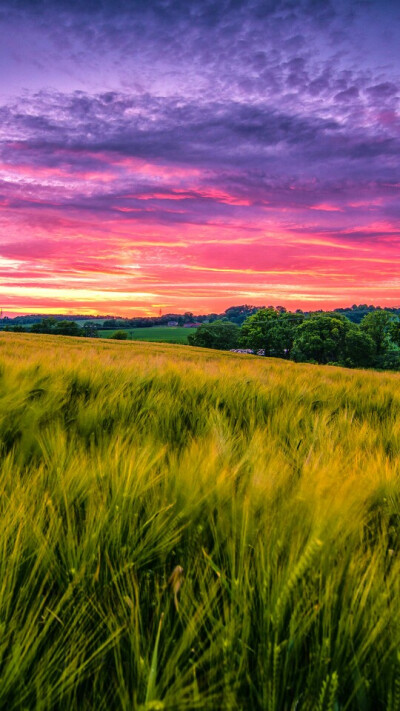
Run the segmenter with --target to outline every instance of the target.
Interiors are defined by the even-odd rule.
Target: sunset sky
[[[396,0],[56,0],[0,0],[0,305],[5,313],[97,313],[129,316],[173,312],[220,312],[233,304],[281,304],[291,308],[330,308],[358,303],[400,306],[400,3]]]

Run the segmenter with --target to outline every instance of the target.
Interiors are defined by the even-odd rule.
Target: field
[[[0,709],[153,711],[191,709],[229,709],[279,711],[399,710],[400,706],[400,594],[399,527],[400,375],[305,365],[183,347],[0,333],[0,626]]]
[[[103,329],[99,329],[99,336],[105,338],[110,338],[115,331],[120,330],[127,331],[129,340],[134,340],[152,342],[162,342],[178,344],[188,344],[187,338],[189,334],[197,330],[194,328],[157,326],[146,328],[118,329],[111,330]]]

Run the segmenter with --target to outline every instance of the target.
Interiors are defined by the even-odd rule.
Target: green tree
[[[388,311],[378,309],[365,315],[361,322],[361,329],[371,337],[375,346],[375,352],[378,357],[385,353],[390,344],[391,329],[396,319],[396,316]]]
[[[293,349],[294,360],[309,362],[309,361],[324,364],[331,362],[337,362],[343,359],[345,351],[345,340],[348,320],[337,315],[333,316],[329,314],[318,314],[306,320],[298,327]]]
[[[233,322],[240,326],[246,319],[248,317],[258,311],[260,307],[257,307],[245,304],[246,305],[242,305],[230,307],[225,310],[224,315],[228,320]]]
[[[375,351],[375,345],[370,335],[364,331],[362,331],[358,325],[350,323],[346,330],[343,353],[341,360],[346,367],[367,367],[372,365]]]
[[[374,359],[374,367],[379,369],[386,370],[400,370],[400,348],[396,346],[387,350],[380,356],[376,356]]]
[[[394,318],[390,325],[389,330],[389,337],[394,344],[399,347],[400,347],[400,320],[398,317],[394,317]]]
[[[123,330],[117,330],[119,331],[115,331],[111,336],[112,339],[119,340],[127,340],[128,338],[128,332]]]
[[[290,358],[292,351],[298,327],[304,322],[304,314],[281,311],[272,326],[269,333],[271,348],[271,353],[279,357]]]
[[[33,324],[31,328],[31,333],[39,333],[46,334],[53,333],[55,327],[57,323],[57,320],[51,317],[47,318],[44,318],[39,322]]]
[[[293,357],[299,361],[312,361],[323,364],[332,362],[349,367],[367,367],[372,365],[375,351],[375,346],[371,336],[344,316],[336,313],[324,313],[309,317],[297,330],[293,350]]]
[[[274,343],[273,329],[277,322],[278,318],[278,312],[272,307],[267,308],[258,310],[258,312],[246,319],[242,326],[240,336],[240,345],[246,348],[250,348],[256,350],[265,349],[265,354],[269,356]]]
[[[86,322],[83,326],[83,335],[86,337],[96,337],[98,336],[97,325],[94,323],[90,322]]]
[[[188,336],[188,341],[190,345],[209,348],[224,350],[232,349],[237,347],[239,340],[240,328],[235,324],[228,321],[217,320],[211,323],[203,324],[193,333]]]
[[[73,321],[64,320],[62,321],[57,321],[53,331],[54,335],[82,336],[82,330],[77,323]]]

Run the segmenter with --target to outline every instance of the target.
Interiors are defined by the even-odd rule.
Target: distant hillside
[[[220,314],[214,313],[196,315],[191,312],[179,313],[170,313],[155,317],[141,317],[127,318],[112,316],[88,316],[65,314],[34,314],[21,316],[0,318],[0,327],[11,325],[15,326],[22,325],[27,326],[40,322],[43,318],[54,319],[58,321],[74,321],[81,325],[88,323],[93,323],[106,329],[127,328],[140,328],[158,325],[162,326],[172,322],[179,326],[193,321],[200,322],[211,322],[221,319],[226,319],[240,326],[250,316],[266,306],[247,305],[231,306]],[[333,310],[344,315],[355,323],[359,323],[366,314],[382,307],[362,304],[349,307],[337,308]],[[400,307],[384,307],[388,311],[400,315]],[[323,312],[319,310],[313,311],[303,311],[298,308],[297,313],[309,314]],[[279,310],[286,311],[283,306],[275,306]]]

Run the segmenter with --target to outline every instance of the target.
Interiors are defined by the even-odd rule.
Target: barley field
[[[178,711],[182,709],[287,711],[400,710],[400,498],[399,475],[400,427],[400,375],[314,366],[178,346],[0,333],[0,709],[58,711]]]

